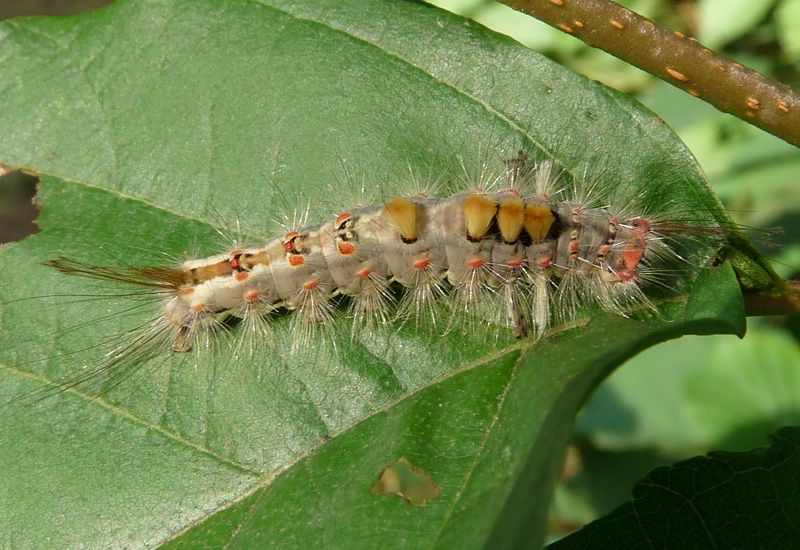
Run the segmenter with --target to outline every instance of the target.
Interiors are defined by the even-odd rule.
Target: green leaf
[[[774,4],[776,0],[699,0],[699,27],[698,39],[710,48],[718,48],[743,35],[763,19]]]
[[[642,353],[625,368],[615,373],[604,387],[593,396],[578,424],[579,432],[601,449],[614,450],[655,448],[666,453],[681,453],[686,449],[709,448],[731,450],[750,449],[763,441],[763,435],[784,426],[800,424],[800,360],[797,356],[797,344],[789,335],[764,327],[751,328],[743,341],[721,336],[710,338],[685,338]]]
[[[637,483],[633,491],[633,500],[574,534],[548,547],[557,550],[576,548],[772,548],[796,548],[800,542],[800,491],[796,473],[800,465],[800,427],[782,428],[771,438],[771,446],[741,453],[715,452],[654,470]]]
[[[94,368],[136,329],[160,313],[158,304],[126,288],[63,276],[40,264],[61,255],[99,265],[154,265],[226,249],[217,232],[241,223],[254,240],[271,236],[308,205],[310,221],[321,221],[342,207],[331,202],[365,187],[380,202],[413,178],[446,175],[444,193],[464,187],[458,176],[459,158],[474,175],[484,159],[497,163],[521,147],[554,159],[570,182],[592,173],[590,182],[623,195],[642,195],[654,206],[667,203],[692,223],[727,222],[691,155],[659,119],[631,100],[549,62],[510,40],[420,3],[358,0],[337,3],[163,0],[144,3],[121,0],[108,8],[76,17],[14,20],[1,24],[0,102],[8,108],[0,141],[0,162],[40,173],[41,233],[0,251],[0,401],[4,402]],[[639,320],[587,311],[584,321],[537,344],[488,329],[442,333],[441,327],[385,325],[374,337],[350,336],[347,320],[340,316],[312,345],[298,346],[288,314],[271,320],[274,336],[247,362],[223,343],[195,354],[161,354],[40,401],[18,400],[0,409],[0,509],[9,542],[32,547],[227,546],[357,546],[462,547],[541,541],[546,511],[570,425],[589,392],[616,366],[646,346],[687,333],[742,332],[742,298],[729,265],[696,275],[715,250],[692,241],[681,252],[688,264],[661,295],[660,316]],[[422,508],[368,493],[382,470],[402,457],[431,475],[442,495]]]
[[[782,48],[789,60],[795,62],[800,58],[800,38],[797,31],[797,23],[800,18],[800,1],[796,0],[783,0],[777,7],[775,12],[778,36]]]

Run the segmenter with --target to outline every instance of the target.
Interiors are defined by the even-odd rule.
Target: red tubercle
[[[479,258],[474,258],[468,261],[467,264],[471,269],[479,269],[485,265],[485,259],[478,257]]]
[[[254,302],[258,300],[259,298],[259,291],[255,289],[253,289],[245,293],[244,297],[246,301],[250,302]]]
[[[522,265],[524,261],[524,258],[513,258],[507,262],[507,266],[510,267],[518,267]]]
[[[641,230],[646,233],[651,231],[653,225],[648,221],[640,217],[636,217],[631,221],[631,225]]]
[[[355,251],[355,246],[351,243],[343,242],[338,243],[338,248],[339,252],[343,255],[352,255]]]
[[[250,277],[250,273],[245,271],[246,272],[239,272],[235,274],[235,279],[239,282],[243,282],[249,279]]]
[[[539,260],[538,265],[539,268],[545,268],[549,266],[552,262],[552,258],[553,257],[549,256]]]
[[[424,259],[419,259],[414,261],[412,265],[415,269],[422,270],[428,268],[430,265],[430,260],[427,258],[422,258]]]
[[[313,280],[306,282],[303,286],[304,289],[309,291],[313,290],[317,288],[319,284],[319,280],[317,279],[313,279]]]
[[[355,273],[356,277],[357,277],[361,279],[365,279],[369,277],[371,275],[372,271],[370,268],[366,267]]]
[[[295,247],[293,239],[300,235],[298,231],[293,231],[286,234],[284,238],[284,249],[288,252],[294,251]]]
[[[297,255],[291,255],[288,260],[290,265],[293,267],[297,267],[302,266],[305,262],[305,260],[303,256]]]
[[[641,261],[644,254],[644,250],[640,249],[633,249],[626,251],[623,255],[623,261],[626,268],[632,269],[637,267]]]
[[[338,216],[336,220],[335,225],[338,226],[342,223],[351,218],[351,213],[343,213]]]

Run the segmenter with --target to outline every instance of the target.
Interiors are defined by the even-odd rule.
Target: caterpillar
[[[319,224],[299,225],[261,244],[237,245],[232,250],[201,259],[185,260],[180,266],[104,267],[62,257],[45,262],[64,274],[133,285],[157,296],[160,312],[107,356],[100,365],[65,381],[68,388],[121,364],[128,365],[165,349],[178,354],[208,346],[226,327],[226,319],[239,318],[251,334],[262,335],[269,346],[269,317],[284,309],[292,313],[295,343],[307,344],[317,327],[331,323],[337,296],[348,297],[353,334],[371,330],[378,324],[436,319],[438,302],[446,302],[450,317],[442,330],[451,330],[462,318],[508,328],[515,337],[541,339],[555,320],[568,321],[579,308],[591,303],[623,316],[636,309],[656,310],[644,291],[649,284],[665,285],[666,262],[682,260],[668,242],[673,235],[687,232],[687,226],[649,215],[635,199],[603,198],[616,207],[601,203],[596,190],[563,182],[552,161],[533,161],[524,151],[504,161],[504,169],[497,175],[480,177],[479,186],[444,197],[422,192],[345,210]]]

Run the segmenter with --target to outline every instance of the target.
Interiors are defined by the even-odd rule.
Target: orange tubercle
[[[643,232],[647,232],[651,231],[652,226],[650,222],[642,218],[638,217],[632,220],[632,225],[637,228],[641,229]]]
[[[548,256],[539,260],[538,265],[539,268],[544,268],[548,267],[551,263],[553,258]]]
[[[339,252],[343,255],[349,255],[355,253],[355,246],[351,243],[343,242],[338,243],[338,248]]]
[[[294,267],[298,267],[303,265],[305,262],[304,257],[299,255],[290,255],[289,258],[289,264]]]
[[[259,294],[258,290],[254,289],[249,291],[244,295],[245,300],[249,302],[253,302],[258,300],[259,296]]]
[[[479,269],[485,265],[485,259],[478,257],[479,258],[474,258],[468,261],[467,264],[470,268],[475,269]]]
[[[287,252],[291,252],[295,249],[293,239],[299,235],[298,231],[293,231],[286,234],[284,238],[284,248]]]
[[[363,279],[368,278],[372,272],[372,270],[371,269],[367,267],[360,270],[360,271],[356,272],[356,277]]]
[[[319,280],[318,279],[314,279],[307,282],[302,287],[306,290],[313,290],[317,288],[319,284]]]
[[[631,269],[636,268],[641,261],[644,255],[644,251],[640,249],[633,249],[626,251],[623,255],[623,260],[626,267]]]
[[[421,270],[426,269],[430,264],[430,260],[427,258],[423,258],[421,259],[415,260],[412,265],[415,269]]]

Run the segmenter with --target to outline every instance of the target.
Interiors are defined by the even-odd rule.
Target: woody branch
[[[514,9],[526,13],[613,55],[706,101],[720,110],[734,115],[759,127],[795,145],[800,147],[800,96],[790,88],[705,47],[696,40],[666,28],[609,0],[498,0]]]

